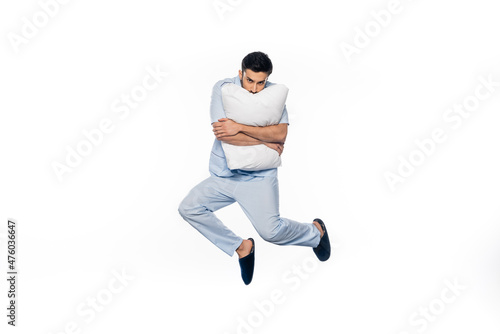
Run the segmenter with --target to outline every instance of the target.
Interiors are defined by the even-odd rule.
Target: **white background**
[[[500,22],[492,1],[400,1],[400,10],[349,62],[341,50],[341,42],[353,44],[358,30],[375,20],[369,12],[386,9],[390,1],[230,1],[232,8],[219,16],[211,1],[70,1],[59,9],[37,33],[16,49],[7,36],[22,35],[24,17],[31,21],[41,9],[39,1],[25,0],[0,4],[2,39],[0,46],[1,268],[6,273],[6,227],[8,217],[18,221],[18,327],[7,326],[7,280],[0,281],[1,333],[325,333],[499,333],[500,286],[499,199],[500,86],[456,130],[443,120],[444,112],[474,93],[481,76],[500,81]],[[216,213],[239,236],[256,238],[256,264],[254,280],[248,287],[241,281],[237,257],[228,257],[180,218],[176,208],[191,188],[208,176],[208,161],[213,139],[209,117],[210,92],[215,81],[236,75],[243,57],[251,51],[266,51],[275,66],[269,81],[288,85],[289,132],[279,171],[281,216],[309,223],[318,216],[326,222],[335,249],[329,262],[317,263],[310,248],[277,246],[262,241],[236,203]],[[430,138],[434,128],[442,128],[448,137],[392,192],[383,174],[397,171],[400,156],[407,158],[418,148],[414,141]],[[114,121],[114,127],[81,163],[59,181],[51,164],[65,162],[68,146],[74,148],[106,117]],[[142,83],[147,66],[169,72],[161,84],[122,121],[112,110],[111,103]],[[106,290],[116,271],[132,277],[117,294]],[[450,303],[439,302],[447,281],[458,282],[462,288]],[[89,298],[100,298],[102,308],[92,320],[76,311],[81,306],[90,313]],[[268,306],[272,293],[282,293],[281,303]],[[432,322],[417,314],[433,306]],[[256,304],[268,305],[260,311]]]

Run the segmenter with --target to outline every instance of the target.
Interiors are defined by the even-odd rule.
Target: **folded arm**
[[[214,133],[217,139],[226,143],[238,146],[247,146],[263,144],[277,151],[280,156],[284,149],[284,142],[286,138],[288,124],[284,123],[265,127],[256,127],[243,125],[226,118],[224,118],[212,124]]]
[[[284,144],[285,140],[286,140],[288,124],[286,123],[281,123],[276,125],[264,126],[263,127],[257,126],[250,126],[241,124],[227,118],[223,118],[212,124],[214,133],[218,140],[226,141],[226,137],[242,134],[248,137],[253,138],[262,142]],[[246,138],[241,136],[238,138]],[[252,146],[256,144],[248,144]]]

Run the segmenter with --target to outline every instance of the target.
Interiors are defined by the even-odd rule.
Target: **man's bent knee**
[[[178,211],[181,216],[185,219],[192,215],[193,214],[193,210],[192,206],[188,205],[188,204],[184,199],[180,204],[178,208]]]
[[[271,228],[264,231],[259,231],[259,235],[266,241],[272,243],[278,244],[282,241],[283,235],[282,237],[283,232],[282,227],[282,220],[278,218],[268,222],[269,226],[275,226]]]
[[[281,241],[281,237],[279,234],[277,230],[273,230],[269,231],[264,231],[266,232],[260,231],[259,234],[265,241],[272,243],[279,243],[280,239]]]
[[[195,216],[200,216],[198,215],[202,214],[208,210],[203,206],[194,204],[186,198],[180,204],[178,208],[178,211],[181,216],[186,220]]]

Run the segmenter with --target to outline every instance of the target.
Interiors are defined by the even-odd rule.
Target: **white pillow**
[[[288,88],[281,84],[274,84],[267,87],[255,94],[249,92],[240,86],[229,82],[222,87],[222,97],[224,109],[226,113],[226,117],[231,119],[240,124],[255,126],[266,126],[279,124],[285,104],[288,92]],[[229,169],[239,169],[249,171],[253,171],[279,167],[281,166],[281,158],[277,151],[268,147],[263,144],[248,146],[238,146],[222,142],[222,147],[224,151]]]

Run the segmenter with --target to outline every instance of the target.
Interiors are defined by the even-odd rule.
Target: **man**
[[[254,94],[273,84],[267,81],[273,69],[271,59],[263,52],[252,52],[243,59],[241,69],[238,76],[218,81],[213,87],[210,108],[210,114],[215,138],[209,162],[210,177],[193,188],[180,204],[178,213],[190,224],[224,252],[231,256],[236,252],[239,257],[242,279],[247,286],[252,281],[255,259],[255,241],[251,238],[244,240],[235,234],[218,219],[213,212],[235,202],[239,204],[261,237],[268,242],[280,245],[296,245],[312,247],[319,260],[326,261],[330,255],[330,244],[326,228],[322,220],[317,218],[311,223],[300,223],[280,216],[277,172],[277,168],[255,171],[229,170],[221,143],[221,141],[234,145],[245,146],[263,144],[277,151],[280,156],[283,151],[288,128],[288,115],[285,105],[280,124],[261,127],[249,126],[237,123],[227,118],[223,106],[221,88],[225,83],[235,83]]]

